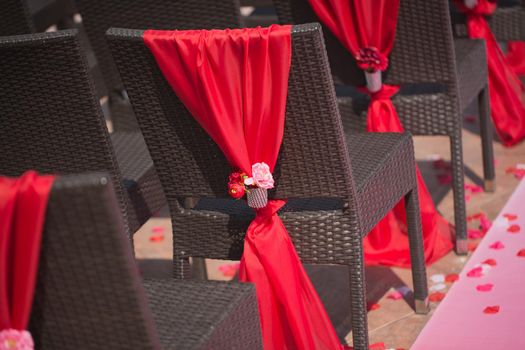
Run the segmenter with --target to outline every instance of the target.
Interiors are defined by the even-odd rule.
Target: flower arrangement
[[[34,343],[31,334],[25,330],[5,329],[0,332],[0,350],[34,350]]]
[[[359,67],[361,69],[371,73],[373,72],[386,70],[388,63],[388,58],[381,53],[377,48],[373,47],[366,47],[360,49],[358,54],[355,57]]]
[[[262,189],[267,190],[274,187],[274,180],[269,167],[266,163],[263,162],[259,163],[252,164],[252,177],[249,177],[246,173],[238,172],[239,171],[234,172],[229,176],[228,191],[231,197],[238,199],[242,198],[246,194],[256,189]]]

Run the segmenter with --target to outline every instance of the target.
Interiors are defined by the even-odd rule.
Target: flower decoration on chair
[[[234,172],[229,176],[228,191],[231,197],[238,199],[242,198],[246,193],[247,195],[248,203],[250,207],[259,208],[266,206],[267,202],[267,190],[274,187],[274,180],[269,167],[267,163],[262,162],[260,163],[256,163],[252,165],[252,177],[250,177],[245,173],[237,172],[239,171]]]
[[[364,47],[366,48],[361,48],[355,58],[360,69],[369,72],[383,71],[387,69],[388,63],[388,58],[380,52],[377,48],[373,47]]]
[[[7,329],[0,331],[0,350],[34,350],[34,343],[31,334],[25,330]]]

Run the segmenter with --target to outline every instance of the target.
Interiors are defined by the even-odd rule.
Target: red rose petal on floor
[[[386,349],[384,343],[382,342],[378,343],[371,344],[369,347],[369,350],[384,350]]]
[[[483,188],[481,186],[477,185],[465,184],[464,186],[465,190],[471,191],[474,194],[478,193],[483,192]]]
[[[480,229],[485,233],[489,230],[492,225],[492,222],[484,216],[480,218]]]
[[[486,314],[495,314],[499,312],[500,310],[500,306],[498,305],[494,305],[496,306],[488,306],[482,311]]]
[[[515,225],[511,225],[507,230],[507,232],[512,233],[516,233],[520,232],[521,228],[519,225],[513,224]]]
[[[516,170],[515,167],[510,167],[506,168],[505,172],[508,174],[513,174],[515,171]]]
[[[520,257],[525,257],[525,249],[520,249],[522,250],[518,251],[517,256]]]
[[[476,219],[480,219],[482,217],[486,217],[486,216],[483,212],[480,212],[476,213],[467,217],[467,221],[469,221],[469,222]]]
[[[478,243],[474,242],[468,242],[468,247],[467,245],[468,251],[472,252],[476,250],[478,246]]]
[[[393,300],[399,300],[403,298],[403,295],[398,291],[393,291],[387,295],[387,298]]]
[[[497,241],[495,242],[489,246],[489,248],[497,250],[505,248],[504,244],[500,241]]]
[[[239,269],[240,265],[240,263],[226,263],[228,264],[223,264],[218,267],[219,271],[221,271],[224,277],[231,277],[235,276],[235,275]]]
[[[459,275],[454,273],[452,274],[448,274],[445,279],[446,282],[449,283],[453,283],[457,281],[458,279],[459,281]]]
[[[152,228],[152,232],[155,233],[164,233],[165,231],[165,227],[161,226],[156,226]]]
[[[439,302],[443,300],[445,296],[445,293],[444,293],[437,291],[438,292],[434,292],[429,295],[429,301],[434,302]]]
[[[487,292],[491,291],[494,285],[490,283],[486,283],[488,284],[477,285],[475,289],[481,292]]]
[[[489,258],[482,262],[482,264],[485,264],[491,266],[496,266],[497,264],[496,260],[492,259]]]
[[[367,306],[367,310],[370,311],[376,310],[380,308],[381,307],[380,304],[376,303],[368,303]]]
[[[524,178],[525,176],[525,169],[516,169],[514,172],[515,179],[516,178],[520,180]]]
[[[509,221],[513,221],[517,219],[517,215],[513,214],[503,214],[504,217]]]
[[[472,229],[468,229],[468,238],[471,239],[477,239],[483,237],[483,233],[479,230]]]
[[[472,269],[467,273],[467,277],[482,277],[483,275],[483,271],[482,267],[479,266]]]
[[[164,235],[163,233],[161,234],[155,234],[150,236],[149,239],[150,242],[154,242],[156,243],[160,242],[164,240]]]

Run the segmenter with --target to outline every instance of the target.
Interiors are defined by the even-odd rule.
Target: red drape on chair
[[[508,63],[512,68],[517,75],[525,75],[525,41],[511,41],[507,43],[507,53],[506,58]]]
[[[8,350],[10,345],[14,349],[27,349],[32,348],[32,341],[28,334],[16,332],[26,330],[29,321],[38,267],[42,231],[48,198],[54,178],[53,176],[38,176],[34,171],[28,171],[19,179],[0,177],[0,349],[4,344]]]
[[[251,176],[253,163],[266,162],[273,172],[283,137],[289,71],[291,62],[291,26],[273,26],[266,28],[236,29],[232,30],[160,31],[149,30],[144,33],[144,40],[154,56],[164,76],[188,110],[219,146],[234,169],[242,171]],[[270,200],[267,206],[256,211],[256,217],[247,230],[240,272],[240,280],[254,283],[256,287],[265,349],[341,349],[340,344],[324,308],[307,276],[286,230],[277,213],[284,204],[285,200]]]
[[[498,135],[505,146],[512,146],[525,139],[525,88],[519,79],[513,68],[509,65],[490,28],[484,16],[492,14],[495,10],[497,5],[495,0],[478,0],[476,6],[471,9],[467,7],[459,0],[454,0],[460,11],[466,14],[468,34],[471,39],[485,39],[489,76],[489,90],[492,118]]]
[[[356,1],[322,0],[307,0],[320,19],[352,54],[359,61],[360,52],[367,48],[374,48],[386,58],[389,54],[393,46],[399,5],[399,0],[378,0]],[[405,267],[410,266],[410,256],[404,203],[402,200],[368,235],[364,240],[365,260],[367,264],[373,265],[377,264],[401,266]],[[418,186],[423,229],[425,257],[427,263],[432,263],[444,255],[452,249],[450,225],[436,210],[431,197],[417,168]],[[395,86],[383,85],[380,91],[369,94],[371,98],[367,116],[367,132],[402,132],[403,128],[390,98],[397,93],[399,87]]]

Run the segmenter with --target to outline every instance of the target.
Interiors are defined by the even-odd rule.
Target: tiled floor
[[[396,288],[404,291],[403,286],[412,286],[410,270],[395,268],[367,268],[368,299],[380,306],[369,312],[370,343],[384,342],[387,348],[409,348],[426,322],[432,315],[432,310],[427,316],[415,315],[410,303],[402,299],[394,300],[388,298],[389,293]],[[496,161],[497,187],[495,193],[483,193],[471,194],[467,206],[467,214],[471,215],[480,212],[485,213],[489,219],[493,219],[511,194],[518,182],[512,174],[506,174],[505,169],[525,162],[525,142],[509,150],[498,143],[494,144]],[[166,276],[170,274],[170,261],[172,252],[171,227],[169,218],[153,218],[135,235],[136,258],[149,259],[142,266],[146,273]],[[442,184],[437,179],[437,174],[442,174],[444,170],[435,169],[432,162],[439,156],[445,160],[449,159],[449,143],[447,137],[415,137],[416,157],[426,181],[430,188],[439,210],[449,220],[453,221],[453,208],[452,193],[449,184]],[[475,133],[476,125],[471,122],[465,124],[463,136],[467,183],[481,185],[482,171],[482,163],[479,136]],[[451,253],[428,268],[429,279],[434,275],[456,273],[460,271],[467,259]],[[232,278],[218,268],[226,262],[220,261],[207,261],[209,279],[229,279]],[[440,303],[431,302],[433,311]],[[163,238],[154,239],[162,234],[157,231],[164,231]],[[475,229],[476,221],[468,224]],[[352,337],[349,333],[346,338],[350,342]],[[436,284],[429,280],[429,286]],[[451,284],[447,284],[447,288],[441,292],[445,292]]]

